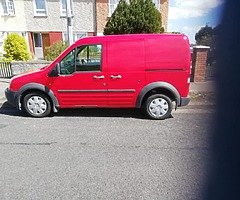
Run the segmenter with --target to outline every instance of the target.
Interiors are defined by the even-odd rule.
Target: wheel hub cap
[[[35,115],[40,115],[44,113],[47,109],[47,104],[46,102],[42,97],[38,96],[32,96],[27,102],[27,107],[30,112]]]
[[[155,117],[159,117],[163,116],[167,113],[169,108],[168,104],[166,100],[162,98],[157,98],[155,99],[150,103],[149,108],[150,113]]]

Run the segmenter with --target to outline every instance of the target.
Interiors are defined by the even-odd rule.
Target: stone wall
[[[27,72],[34,71],[51,63],[52,62],[46,61],[30,61],[26,62],[22,61],[13,61],[15,62],[11,62],[12,69],[13,73],[13,75],[16,75],[21,74]]]

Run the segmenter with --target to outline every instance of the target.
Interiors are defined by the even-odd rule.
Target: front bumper
[[[18,107],[18,93],[16,92],[14,92],[10,90],[7,88],[5,91],[5,96],[9,103],[15,107],[19,108]]]
[[[180,106],[185,106],[189,104],[190,100],[190,99],[189,95],[188,97],[181,97],[180,104],[179,106],[182,107]]]

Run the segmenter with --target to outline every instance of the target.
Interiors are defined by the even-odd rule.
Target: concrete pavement
[[[198,104],[196,105],[203,104],[213,104],[212,97],[214,96],[215,90],[215,82],[213,81],[206,81],[208,82],[198,83],[191,83],[190,86],[190,94],[192,101],[191,99],[190,105],[193,105]],[[4,93],[6,88],[9,86],[10,80],[11,79],[1,78],[0,79],[0,107],[2,106],[5,101],[6,103],[5,93]]]
[[[0,78],[0,108],[2,104],[6,101],[5,94],[5,90],[8,86],[10,81],[10,79],[8,79]]]

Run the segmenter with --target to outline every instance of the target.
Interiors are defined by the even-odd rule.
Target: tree
[[[13,33],[9,34],[4,42],[4,51],[6,52],[6,56],[5,57],[10,60],[23,61],[29,60],[30,58],[30,56],[25,38],[16,33]]]
[[[196,44],[199,45],[209,46],[210,47],[210,51],[209,52],[207,61],[210,65],[214,62],[216,53],[216,41],[220,25],[219,25],[214,28],[211,27],[207,25],[206,26],[201,28],[195,35]]]
[[[215,42],[215,39],[216,33],[215,29],[207,25],[206,26],[201,28],[195,35],[196,44],[199,45],[203,45],[212,47]]]
[[[118,5],[112,16],[107,23],[104,29],[104,35],[119,34],[126,34],[149,33],[160,33],[164,32],[164,28],[162,27],[161,16],[160,12],[157,10],[152,0],[130,0],[130,3],[127,3],[126,0],[120,0]]]

